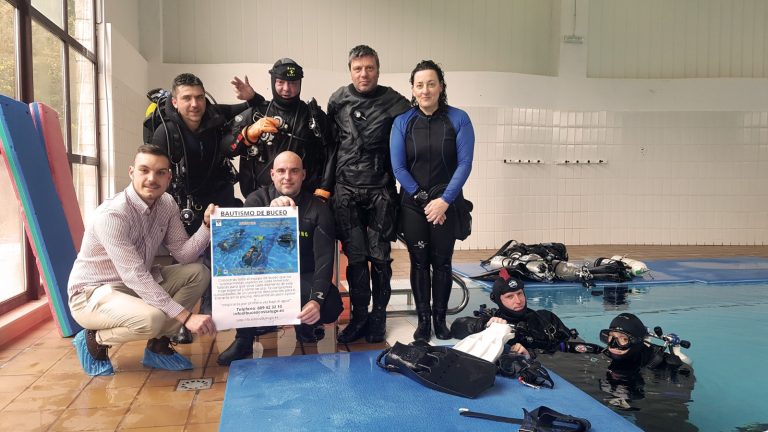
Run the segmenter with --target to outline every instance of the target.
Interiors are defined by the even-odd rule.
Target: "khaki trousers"
[[[109,284],[88,288],[70,298],[69,305],[74,319],[86,329],[97,330],[96,337],[97,342],[104,345],[114,345],[126,342],[174,335],[179,330],[181,323],[166,314],[161,310],[149,305],[131,289],[122,284]],[[197,263],[182,265],[178,264],[164,267],[160,271],[163,280],[160,284],[174,301],[191,311],[210,282],[210,270],[205,265]]]

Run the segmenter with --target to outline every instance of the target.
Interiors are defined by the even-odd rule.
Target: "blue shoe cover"
[[[177,371],[193,369],[193,363],[187,358],[178,353],[170,355],[157,354],[145,348],[144,357],[142,360],[142,364],[147,367],[154,368]]]
[[[114,375],[113,366],[109,360],[97,360],[92,357],[88,350],[86,340],[86,330],[81,330],[76,336],[72,342],[76,349],[77,355],[81,365],[86,374],[90,376],[101,376]]]

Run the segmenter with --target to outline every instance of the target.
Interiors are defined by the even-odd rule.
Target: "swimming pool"
[[[578,329],[583,340],[600,344],[598,334],[618,313],[626,311],[638,315],[647,327],[661,326],[666,333],[673,332],[692,342],[691,348],[683,351],[693,360],[695,384],[689,401],[678,402],[687,410],[687,419],[668,421],[664,406],[650,406],[640,411],[618,412],[648,430],[663,430],[740,431],[768,429],[768,372],[763,366],[768,356],[768,284],[660,284],[617,289],[613,287],[583,288],[526,288],[529,308],[554,310],[569,327]],[[581,354],[558,353],[556,362],[549,364],[552,369],[595,398],[602,401],[600,388],[595,381],[595,369],[588,366],[601,360]],[[645,398],[681,398],[686,394],[647,394]]]

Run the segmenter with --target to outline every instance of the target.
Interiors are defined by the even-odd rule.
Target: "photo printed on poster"
[[[300,324],[298,317],[301,307],[300,290],[298,224],[298,209],[289,207],[259,207],[255,208],[218,208],[211,220],[211,255],[213,319],[218,329]]]

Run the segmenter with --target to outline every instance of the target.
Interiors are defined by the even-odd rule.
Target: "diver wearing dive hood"
[[[527,300],[525,294],[523,281],[512,276],[503,267],[494,282],[490,298],[499,308],[487,310],[475,317],[464,317],[458,318],[451,324],[451,333],[454,338],[462,339],[469,335],[482,331],[492,322],[497,322],[515,325],[516,337],[510,341],[517,352],[521,354],[530,355],[532,349],[538,349],[548,353],[570,350],[565,345],[575,332],[568,328],[556,314],[547,310],[534,310],[527,307]],[[517,344],[521,345],[526,350],[521,350]],[[590,344],[579,344],[585,346]]]
[[[599,388],[602,394],[590,394],[599,399],[603,399],[608,404],[619,411],[642,411],[653,406],[658,410],[659,404],[663,404],[666,416],[664,420],[665,426],[677,431],[694,430],[686,420],[689,416],[686,404],[690,400],[695,380],[691,368],[676,355],[665,351],[665,347],[647,342],[648,330],[638,317],[630,313],[622,313],[613,319],[608,329],[600,330],[600,340],[608,345],[604,352],[610,362],[607,366],[604,377],[600,379]],[[645,430],[655,430],[659,428],[658,419],[637,414],[633,414],[637,424]],[[655,395],[665,395],[661,399]],[[592,363],[599,366],[602,362]],[[573,377],[567,376],[570,381]]]
[[[301,85],[304,75],[302,67],[291,58],[283,58],[276,61],[269,71],[271,78],[271,88],[273,99],[269,101],[264,100],[236,116],[227,126],[230,132],[224,136],[222,146],[228,154],[241,156],[239,178],[241,193],[246,197],[252,192],[262,187],[271,184],[270,173],[275,157],[283,151],[293,151],[302,158],[307,175],[304,185],[305,190],[312,192],[324,199],[328,199],[333,183],[333,173],[330,142],[326,135],[327,127],[326,115],[313,99],[307,104],[300,99]],[[239,78],[234,78],[236,82],[243,83]]]
[[[664,347],[646,342],[645,338],[648,334],[647,328],[636,315],[629,313],[621,313],[612,320],[608,329],[600,330],[600,340],[608,346],[603,353],[612,360],[608,371],[621,375],[632,375],[642,368],[657,369],[668,367],[678,368],[684,364],[678,356],[664,351]]]

